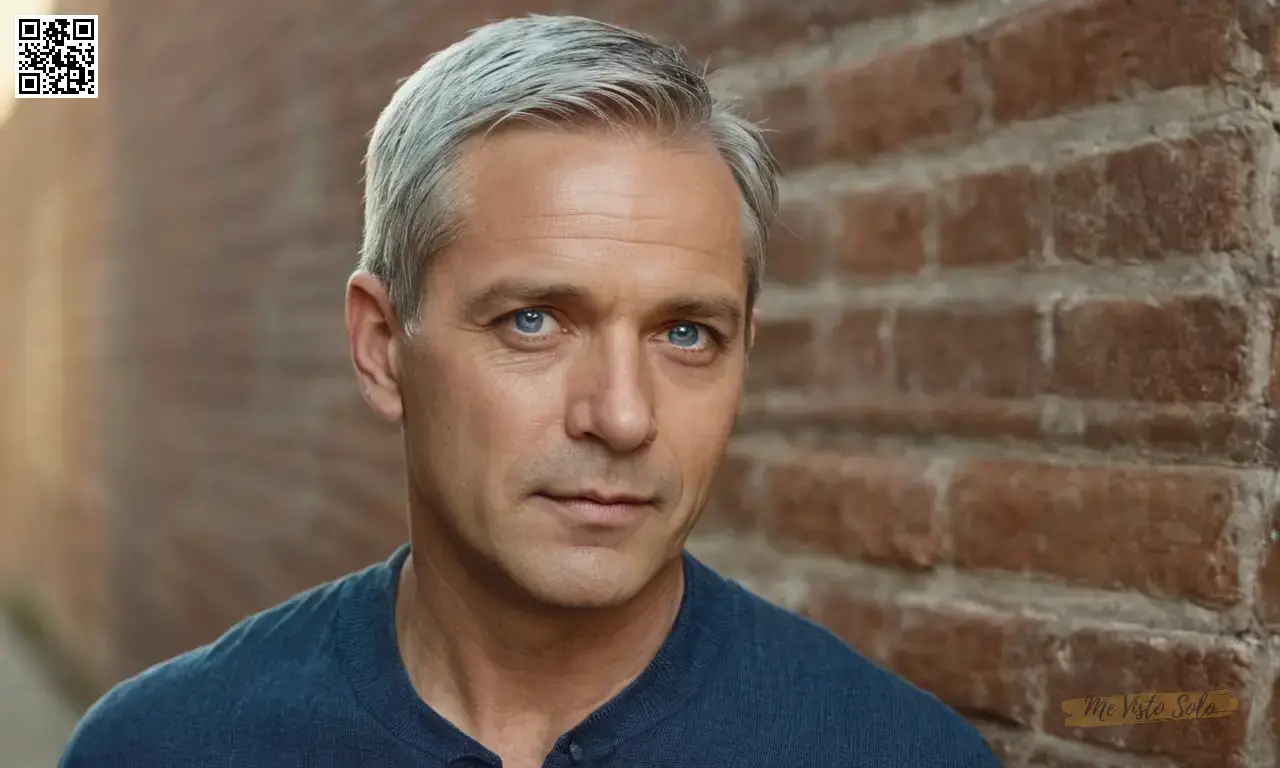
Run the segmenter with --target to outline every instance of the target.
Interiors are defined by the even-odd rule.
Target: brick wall
[[[95,470],[96,366],[100,350],[99,268],[103,243],[103,106],[100,101],[23,101],[0,126],[0,319],[0,507],[0,601],[22,610],[24,620],[39,622],[58,652],[70,648],[93,667],[105,662],[104,587],[101,576],[99,475]],[[84,12],[84,1],[64,4],[66,12]]]
[[[808,44],[738,60],[715,76],[775,117],[776,145],[788,167],[785,220],[762,310],[768,317],[720,511],[697,546],[729,570],[744,570],[758,589],[820,620],[865,651],[976,718],[1012,765],[1274,765],[1280,713],[1272,708],[1280,614],[1280,560],[1270,540],[1276,502],[1273,359],[1276,274],[1272,253],[1273,117],[1268,86],[1275,16],[1270,3],[1096,0],[1089,2],[940,2],[909,17],[844,26]],[[1081,730],[1064,728],[1061,701],[1104,691],[1205,690],[1219,686],[1240,692],[1241,712],[1218,721]],[[769,30],[784,29],[790,16],[777,11]],[[880,3],[877,11],[896,13],[906,3]]]
[[[173,3],[113,5],[105,76],[110,227],[98,284],[95,407],[85,425],[106,449],[75,479],[99,490],[103,610],[83,621],[105,636],[104,671],[114,678],[208,639],[245,614],[384,555],[403,537],[398,439],[365,411],[349,373],[341,317],[342,283],[354,264],[360,224],[359,158],[378,109],[425,55],[489,18],[534,10],[583,12],[679,38],[716,67],[714,79],[767,117],[788,175],[750,386],[719,499],[691,545],[700,556],[768,597],[806,613],[971,716],[1013,766],[1273,765],[1279,755],[1280,557],[1270,538],[1279,503],[1273,333],[1280,288],[1272,252],[1276,141],[1270,86],[1280,48],[1269,0],[579,0],[443,2]],[[1085,730],[1064,729],[1060,701],[1092,693],[1233,689],[1242,709],[1221,720]]]

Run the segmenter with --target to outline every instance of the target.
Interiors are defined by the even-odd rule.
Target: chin
[[[604,547],[557,547],[553,550],[535,554],[512,569],[512,575],[531,596],[543,603],[566,608],[608,608],[623,605],[632,600],[651,582],[663,565],[655,559]]]

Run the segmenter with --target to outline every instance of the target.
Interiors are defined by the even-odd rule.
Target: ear
[[[747,332],[747,350],[749,351],[754,345],[756,337],[758,314],[757,310],[753,308],[751,311]]]
[[[379,416],[391,421],[399,421],[403,414],[403,404],[399,385],[402,329],[385,288],[375,276],[358,269],[348,280],[345,298],[345,314],[350,352],[361,391],[366,401]]]

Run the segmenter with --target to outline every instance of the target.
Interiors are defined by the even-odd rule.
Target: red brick
[[[837,390],[824,394],[815,394],[803,403],[780,406],[758,397],[745,398],[738,423],[745,429],[784,430],[804,430],[821,429],[832,434],[857,434],[862,436],[895,435],[925,438],[945,435],[979,439],[1010,438],[1032,442],[1045,436],[1041,423],[1040,405],[1034,403],[991,399],[978,396],[920,396],[883,392],[859,392],[855,398]]]
[[[1277,38],[1277,25],[1280,21],[1280,7],[1276,6],[1273,0],[1241,0],[1237,3],[1239,23],[1243,35],[1249,47],[1261,56],[1263,61],[1263,69],[1273,83],[1280,72],[1280,42]]]
[[[1160,90],[1189,85],[1209,85],[1233,73],[1235,42],[1232,34],[1236,15],[1232,0],[1089,0],[1085,2],[1049,2],[1003,23],[982,45],[982,61],[991,87],[993,116],[1000,121],[1033,119],[1123,98],[1147,90]]]
[[[1043,370],[1039,355],[1039,316],[1034,308],[991,309],[975,306],[900,309],[894,326],[893,347],[896,357],[895,383],[900,391],[928,394],[958,393],[987,395],[993,397],[1018,397],[1033,394],[1040,386]]]
[[[1276,190],[1280,190],[1280,168],[1276,168],[1271,175],[1271,186],[1272,192],[1270,202],[1271,221],[1273,226],[1280,223],[1280,194],[1277,194]],[[1276,39],[1280,39],[1279,34]]]
[[[792,0],[784,4],[771,0],[741,0],[726,6],[713,0],[686,0],[677,4],[667,0],[563,0],[559,3],[539,2],[535,0],[503,0],[502,5],[515,7],[493,9],[484,14],[491,18],[537,10],[574,13],[632,26],[678,41],[699,58],[709,58],[712,68],[739,62],[747,57],[770,53],[782,47],[825,40],[833,30],[853,23],[956,3],[961,0],[859,0],[855,2],[840,0]],[[475,19],[475,12],[461,14],[433,12],[432,16],[458,17],[461,21]]]
[[[1280,14],[1273,10],[1270,24],[1268,26],[1268,32],[1264,39],[1266,44],[1263,50],[1267,71],[1273,84],[1280,81]],[[1264,0],[1247,0],[1248,5],[1256,6]]]
[[[1034,622],[987,617],[908,613],[888,663],[892,668],[917,685],[931,691],[969,717],[988,717],[1028,725],[1033,719],[1037,699],[1035,677],[1046,663],[1050,645],[1047,637]],[[944,663],[938,663],[937,650],[946,648]]]
[[[500,5],[508,7],[478,9],[465,12],[443,12],[439,9],[429,9],[430,17],[449,17],[453,23],[475,25],[491,19],[532,12],[562,12],[588,16],[612,23],[635,27],[663,38],[678,38],[681,44],[694,50],[697,55],[706,55],[712,52],[706,42],[712,33],[699,27],[715,27],[711,24],[695,24],[718,15],[715,0],[691,0],[685,3],[676,4],[658,0],[560,0],[553,2],[534,0],[487,0],[486,5]],[[451,39],[462,36],[465,30],[450,35]]]
[[[1278,754],[1280,754],[1280,677],[1277,677],[1272,685],[1269,706],[1269,718],[1273,749]]]
[[[956,471],[948,492],[953,560],[961,568],[1044,574],[1076,584],[1107,588],[1130,588],[1155,596],[1190,599],[1206,603],[1229,604],[1238,600],[1238,573],[1231,531],[1234,485],[1228,476],[1205,470],[1168,471],[1098,467],[1066,467],[996,460],[968,463]]]
[[[792,285],[811,283],[825,272],[835,237],[833,217],[822,203],[788,203],[783,205],[771,230],[767,255],[766,276],[769,280]]]
[[[763,524],[765,532],[778,547],[918,568],[931,566],[937,558],[938,540],[933,521],[935,488],[925,476],[925,466],[895,458],[808,454],[789,457],[767,468],[764,481],[765,506]]]
[[[783,4],[773,0],[742,0],[732,5],[733,13],[719,24],[699,24],[719,42],[716,47],[722,51],[712,62],[720,65],[728,61],[736,61],[746,56],[769,52],[780,46],[804,42],[817,42],[827,39],[832,31],[853,23],[903,14],[932,7],[953,4],[960,0],[859,0],[853,3],[846,0],[791,0]]]
[[[1070,397],[1159,402],[1221,402],[1237,400],[1243,395],[1246,384],[1245,348],[1249,327],[1244,309],[1207,297],[1190,297],[1155,305],[1129,301],[1101,301],[1059,309],[1054,324],[1053,392]]]
[[[1264,545],[1265,551],[1264,559],[1258,577],[1259,586],[1257,611],[1260,618],[1271,627],[1280,628],[1280,547],[1276,543],[1276,537],[1280,537],[1280,505],[1272,510],[1269,523],[1264,533],[1268,540]]]
[[[1042,251],[1044,220],[1041,209],[1042,186],[1027,170],[1018,169],[968,177],[948,185],[943,189],[939,235],[939,261],[943,267],[955,267],[1023,263],[1037,259]]]
[[[1172,255],[1251,249],[1261,240],[1251,216],[1255,203],[1257,149],[1254,138],[1243,130],[1230,128],[1204,132],[1184,141],[1149,143],[1111,154],[1082,159],[1058,170],[1051,180],[1055,255],[1066,261],[1153,261]]]
[[[1272,346],[1270,358],[1271,368],[1270,380],[1267,391],[1267,402],[1274,407],[1280,405],[1280,329],[1280,306],[1280,297],[1273,297],[1269,298],[1273,327]],[[1280,195],[1276,195],[1278,201],[1280,199]]]
[[[857,431],[866,434],[901,434],[927,438],[940,435],[977,439],[1012,439],[1034,441],[1043,435],[1038,410],[1007,401],[961,395],[923,398],[912,397],[898,398],[887,396],[875,399],[867,398],[851,406],[847,415],[854,418],[848,423],[857,423]]]
[[[766,142],[783,170],[788,173],[821,162],[821,140],[818,105],[820,98],[811,82],[764,90],[746,101],[746,114],[759,122],[765,133]]]
[[[1042,728],[1053,735],[1111,746],[1131,753],[1176,756],[1181,764],[1211,768],[1227,765],[1246,765],[1240,752],[1245,741],[1250,704],[1247,685],[1251,675],[1250,662],[1243,653],[1221,644],[1198,645],[1166,638],[1126,636],[1099,631],[1079,631],[1066,638],[1051,664],[1047,683],[1048,699]],[[1240,703],[1239,711],[1229,716],[1192,722],[1172,721],[1097,728],[1066,728],[1061,702],[1080,697],[1157,692],[1195,692],[1226,689],[1235,692]]]
[[[975,131],[981,114],[980,100],[967,81],[968,47],[963,39],[947,39],[926,47],[911,48],[887,54],[847,71],[832,71],[825,74],[822,83],[828,102],[831,121],[826,127],[823,143],[824,155],[836,159],[860,161],[913,144],[948,137],[967,137]]]
[[[894,604],[882,602],[837,585],[821,583],[810,588],[807,600],[799,609],[800,614],[823,625],[860,653],[882,665],[889,661],[901,630],[903,607]]]
[[[840,273],[857,277],[919,272],[925,265],[924,233],[929,217],[930,201],[924,192],[908,190],[888,190],[858,194],[845,198],[838,203],[843,221],[843,235],[837,249],[837,267]]]
[[[1032,621],[1011,617],[962,614],[885,604],[847,593],[830,585],[815,586],[805,613],[872,658],[971,718],[1028,725],[1034,722],[1039,697],[1036,679],[1048,667],[1051,642],[1043,627]]]
[[[831,387],[842,389],[849,387],[870,390],[882,390],[886,387],[889,361],[881,336],[881,329],[884,319],[883,313],[877,310],[854,310],[846,313],[833,329],[820,365],[820,381]]]
[[[760,512],[754,475],[757,463],[751,456],[730,451],[725,457],[718,472],[709,503],[698,524],[697,532],[719,532],[724,531],[747,532],[755,530]]]
[[[349,547],[345,556],[332,558],[337,562],[372,558],[367,554],[403,537],[404,491],[384,475],[402,476],[406,468],[398,425],[378,419],[357,392],[353,392],[334,408],[323,434],[309,449],[314,453],[320,495],[336,509],[359,509],[361,515],[325,515],[312,522],[316,529],[309,538],[320,539],[322,534],[329,533],[335,544]],[[272,458],[263,458],[261,466],[272,462]]]
[[[1083,446],[1102,451],[1135,449],[1149,456],[1175,456],[1198,462],[1222,462],[1246,464],[1267,464],[1275,457],[1264,440],[1266,424],[1250,415],[1236,413],[1220,406],[1141,406],[1129,404],[1119,407],[1112,403],[1091,403],[1083,408],[1083,430],[1079,437]]]
[[[749,355],[746,385],[750,391],[780,387],[806,386],[812,383],[815,371],[815,332],[811,322],[803,320],[765,320],[758,323],[755,339]]]
[[[163,656],[168,656],[213,640],[242,616],[246,604],[256,599],[257,590],[253,579],[231,553],[232,548],[226,531],[206,532],[202,537],[193,530],[177,530],[167,536],[163,552],[139,552],[151,561],[152,569],[148,575],[152,579],[162,578],[174,588],[166,591],[139,589],[134,593],[140,604],[150,603],[182,619],[162,635]]]

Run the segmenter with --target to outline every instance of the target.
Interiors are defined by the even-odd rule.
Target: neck
[[[476,575],[482,570],[461,560],[445,532],[418,528],[412,537],[413,551],[402,570],[396,608],[398,638],[409,677],[424,701],[466,733],[500,754],[525,749],[544,756],[557,738],[631,683],[655,656],[672,627],[683,596],[684,583],[682,563],[677,557],[636,597],[624,605],[597,609],[579,609],[545,605],[510,585],[497,585]]]

